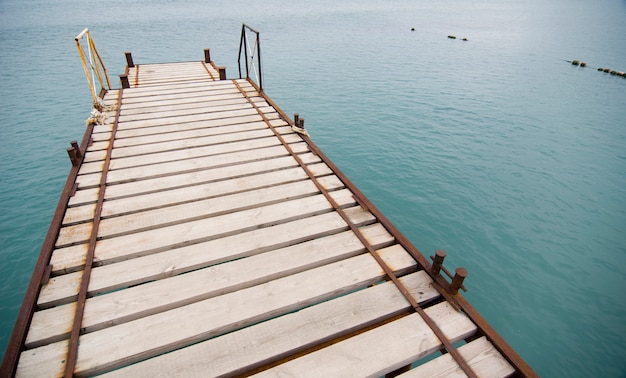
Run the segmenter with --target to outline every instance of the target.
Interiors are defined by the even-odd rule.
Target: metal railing
[[[242,70],[242,64],[241,60],[243,52],[245,64],[245,78],[256,82],[261,92],[263,91],[263,78],[261,66],[261,56],[259,32],[243,23],[242,28],[239,51],[238,61],[239,73],[239,77],[243,79]],[[253,38],[254,42],[251,46],[250,40],[250,36],[254,33]],[[252,71],[255,78],[251,78],[250,73]]]
[[[111,86],[106,69],[93,41],[88,28],[85,28],[82,32],[75,37],[75,39],[81,60],[93,99],[94,103],[98,103],[99,95],[102,90],[110,90]],[[100,91],[97,90],[96,85],[96,76],[100,86]],[[86,46],[81,45],[81,40],[86,40]],[[106,88],[105,85],[104,80],[106,80]]]

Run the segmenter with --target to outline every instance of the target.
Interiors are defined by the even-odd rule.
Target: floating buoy
[[[461,39],[464,41],[468,41],[468,39],[466,38]]]
[[[415,31],[415,28],[411,28],[411,31]]]
[[[456,36],[452,35],[448,35],[448,38],[452,39],[456,39]]]
[[[623,76],[626,74],[624,72],[620,71],[618,71],[617,74],[619,76]]]
[[[617,71],[613,70],[611,71],[610,72],[611,75],[616,75],[617,73]]]
[[[578,60],[573,60],[571,64],[574,65],[578,66],[580,63]]]
[[[587,65],[587,63],[585,62],[581,62],[580,65],[580,67],[586,67]]]
[[[610,68],[604,68],[603,72],[608,73],[610,72]]]

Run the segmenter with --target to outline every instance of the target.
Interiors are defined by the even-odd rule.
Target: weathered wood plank
[[[212,119],[228,118],[232,117],[252,115],[253,114],[258,114],[257,110],[248,107],[240,110],[236,110],[219,112],[215,112],[204,114],[194,114],[186,116],[168,117],[164,118],[143,120],[122,122],[118,123],[118,128],[121,130],[125,130],[134,128],[138,128],[177,124],[182,123],[198,121],[204,121]],[[262,107],[258,109],[265,113],[269,113],[276,112],[273,107]]]
[[[247,100],[242,97],[237,97],[235,96],[222,99],[209,99],[205,96],[200,95],[198,96],[180,100],[172,100],[166,103],[158,105],[140,103],[146,106],[139,107],[125,108],[120,112],[120,117],[127,117],[135,115],[145,115],[163,112],[178,111],[188,109],[195,109],[204,106],[216,107],[221,106],[228,106],[247,103]],[[199,92],[203,94],[208,92]],[[262,103],[262,101],[258,101],[258,103]]]
[[[167,377],[200,376],[210,371],[212,376],[233,376],[294,354],[362,328],[372,325],[408,310],[410,305],[391,281],[366,289],[319,304],[297,312],[289,314],[194,345],[132,365],[104,375],[109,378],[116,377]],[[399,278],[418,303],[432,299],[440,295],[432,288],[430,277],[422,271]]]
[[[142,102],[150,103],[155,100],[173,100],[186,97],[196,97],[198,93],[210,91],[210,93],[206,93],[206,97],[210,99],[225,95],[241,97],[241,93],[232,82],[222,81],[218,82],[214,81],[199,80],[180,84],[171,83],[160,85],[152,85],[145,87],[138,87],[125,89],[123,93],[123,105],[130,105],[130,109],[136,106],[141,107],[145,106]],[[248,83],[242,87],[250,93],[256,93],[253,87]]]
[[[437,351],[442,344],[423,319],[417,314],[412,314],[369,331],[265,371],[253,377],[288,376],[311,377],[328,376],[346,376],[377,377],[396,370]],[[446,337],[455,342],[475,334],[476,327],[463,313],[454,310],[446,301],[424,310],[440,328]]]
[[[310,180],[283,184],[257,190],[231,194],[203,200],[160,208],[102,219],[98,231],[98,238],[107,238],[149,230],[196,219],[211,217],[293,199],[301,198],[318,193],[317,188]],[[58,244],[69,244],[65,234],[71,234],[74,242],[77,235],[82,233],[87,239],[91,233],[92,223],[83,223],[75,225],[65,226],[60,230]]]
[[[297,220],[205,242],[194,244],[128,260],[113,264],[98,266],[93,269],[89,287],[89,294],[94,295],[171,276],[233,259],[237,259],[330,235],[346,230],[347,226],[336,213],[326,213]],[[54,277],[42,288],[37,305],[44,308],[72,301],[78,292],[78,284],[82,273],[79,271]],[[372,245],[382,238],[386,238],[388,234],[381,225],[363,226],[363,232]]]
[[[103,203],[102,217],[109,217],[151,209],[204,199],[239,192],[307,179],[308,177],[301,168],[291,168],[268,172],[263,172],[259,174],[206,184],[196,185],[170,190],[160,191],[143,195],[109,200]],[[94,204],[67,208],[63,221],[63,225],[87,221],[93,218]]]
[[[89,287],[89,294],[94,295],[167,277],[234,259],[241,258],[334,234],[346,230],[347,226],[336,213],[327,213],[310,217],[209,241],[167,250],[160,253],[140,257],[113,264],[98,266],[93,269]],[[77,294],[81,272],[74,272],[52,278],[42,289],[39,299],[41,306],[45,308],[51,305],[65,303]],[[370,244],[376,244],[390,235],[379,223],[362,227],[362,232]],[[373,217],[361,223],[371,223]],[[354,218],[353,223],[360,224]]]
[[[80,376],[96,374],[189,345],[224,333],[305,307],[360,288],[364,288],[380,280],[385,275],[381,268],[369,254],[364,254],[352,258],[234,292],[209,299],[80,336],[80,348],[75,373]],[[415,267],[415,262],[404,250],[386,249],[381,251],[391,268],[399,273]],[[59,360],[44,358],[28,362],[37,365],[27,367],[51,371],[58,370]],[[66,343],[62,341],[48,346],[62,348]],[[32,353],[36,348],[23,353]],[[108,343],[101,342],[108,339]]]
[[[116,134],[116,138],[122,139],[140,136],[156,135],[165,134],[176,132],[182,132],[194,130],[201,130],[206,129],[210,132],[219,132],[222,127],[227,131],[229,127],[240,126],[247,123],[252,123],[261,122],[261,119],[259,115],[250,115],[252,116],[236,117],[227,119],[203,121],[194,122],[176,125],[155,126],[150,128],[123,130],[119,130]],[[273,126],[284,126],[288,124],[279,118],[271,118],[269,123]]]
[[[245,99],[241,98],[241,100],[230,104],[214,104],[206,100],[202,103],[196,103],[195,106],[190,107],[188,106],[181,109],[173,109],[167,110],[163,109],[150,112],[145,112],[134,114],[128,114],[120,115],[119,120],[120,124],[129,122],[147,120],[188,116],[196,114],[221,113],[232,111],[237,111],[250,108],[250,104]],[[259,102],[258,107],[268,107],[269,105],[264,102]]]
[[[166,151],[190,149],[194,147],[194,151],[202,151],[199,147],[209,148],[211,146],[229,144],[221,149],[218,153],[223,153],[231,151],[235,151],[238,147],[232,142],[243,141],[249,141],[246,143],[254,143],[255,141],[274,136],[273,132],[266,127],[249,130],[203,136],[199,136],[195,138],[175,139],[169,142],[164,141],[149,143],[150,137],[139,137],[133,138],[133,142],[124,147],[124,140],[117,147],[117,140],[112,156],[113,157],[112,164],[120,164],[115,162],[124,157],[158,153]],[[159,162],[158,155],[155,158],[154,163]],[[279,143],[278,138],[272,138],[275,139],[274,144]],[[216,154],[210,151],[203,154]],[[229,150],[227,146],[234,146]],[[111,167],[111,169],[119,169],[116,167]],[[254,145],[248,148],[255,148]]]
[[[98,241],[96,253],[96,259],[101,262],[118,261],[133,257],[157,252],[180,246],[246,231],[268,225],[323,213],[332,210],[331,206],[323,195],[317,195],[251,209],[164,227],[160,228]],[[347,189],[330,193],[341,206],[348,206],[356,203],[351,194]],[[73,235],[69,234],[65,236],[67,240],[85,240],[85,234]]]
[[[213,136],[221,134],[226,134],[256,130],[269,128],[264,121],[255,121],[243,123],[236,123],[219,127],[197,128],[186,130],[178,130],[165,133],[151,134],[141,136],[116,138],[115,145],[116,148],[123,147],[127,147],[139,144],[148,144],[171,141],[205,137]],[[284,127],[286,124],[277,123]]]
[[[488,340],[483,336],[478,339],[473,341],[458,348],[458,352],[469,365],[477,376],[487,378],[496,378],[507,377],[513,374],[515,370],[502,356]],[[449,353],[437,358],[404,373],[399,376],[403,378],[418,377],[466,377],[466,375],[452,358]]]
[[[119,324],[192,303],[246,288],[354,256],[366,252],[365,248],[353,233],[350,231],[274,250],[244,259],[237,260],[152,282],[88,299],[85,306],[82,329],[87,332],[92,332],[115,324]],[[39,346],[68,337],[71,327],[74,304],[70,304],[35,312],[27,340],[27,347]],[[375,241],[374,247],[379,248],[392,242],[394,238],[389,235],[385,238]],[[244,275],[239,273],[248,272]]]
[[[136,181],[142,179],[147,179],[151,176],[177,175],[189,172],[196,171],[219,168],[220,166],[233,165],[289,155],[284,147],[279,145],[270,147],[255,149],[251,151],[241,151],[214,156],[204,157],[189,159],[179,163],[173,162],[168,162],[154,165],[147,167],[145,171],[140,168],[133,168],[110,172],[107,181],[108,185],[131,181]],[[100,173],[92,173],[78,176],[76,180],[80,188],[87,188],[96,186],[100,184]],[[139,174],[139,177],[132,177],[135,173]],[[184,162],[185,169],[180,169]]]

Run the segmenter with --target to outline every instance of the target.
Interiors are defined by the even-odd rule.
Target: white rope
[[[93,93],[97,93],[96,86],[95,77],[94,72],[95,74],[95,69],[94,65],[91,51],[92,49],[91,44],[91,40],[87,34],[88,54],[89,60],[89,64],[91,69],[92,83],[93,89]]]
[[[297,126],[293,125],[294,126],[291,126],[292,131],[293,131],[299,134],[309,137],[309,134],[307,130],[303,128],[301,128]]]

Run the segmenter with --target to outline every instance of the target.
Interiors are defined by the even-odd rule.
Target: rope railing
[[[245,78],[256,82],[261,92],[263,91],[263,80],[261,66],[261,56],[259,32],[243,23],[242,28],[239,51],[238,61],[239,73],[239,77],[243,79],[242,70],[242,63],[241,61],[243,53],[245,65]],[[251,35],[254,34],[252,44],[250,43]],[[254,75],[254,79],[250,76],[251,70]]]
[[[77,47],[92,96],[94,104],[99,103],[100,93],[103,90],[110,90],[111,86],[107,72],[103,62],[97,50],[90,33],[89,29],[85,28],[82,32],[75,37]],[[97,90],[96,83],[96,76],[100,86],[101,90]],[[86,42],[86,46],[80,43],[82,39]],[[104,82],[106,79],[106,88]]]

